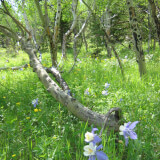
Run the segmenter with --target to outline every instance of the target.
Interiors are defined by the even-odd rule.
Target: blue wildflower
[[[139,123],[139,121],[136,121],[132,123],[130,122],[126,123],[125,122],[123,126],[122,124],[119,128],[120,131],[119,134],[124,136],[125,140],[125,145],[127,146],[128,145],[128,141],[129,137],[132,139],[137,139],[137,135],[133,130],[136,126],[137,123]]]
[[[98,130],[97,128],[93,128],[91,132],[86,132],[85,135],[85,141],[88,142],[92,142],[94,144],[101,142],[101,138],[98,136],[96,135],[98,134],[93,133]]]
[[[67,93],[70,97],[71,95],[71,90],[67,90]]]
[[[84,93],[85,95],[89,95],[90,93],[89,92],[89,88],[87,88]]]
[[[105,84],[105,89],[109,88],[110,84],[108,82],[106,83]]]
[[[36,100],[35,98],[32,102],[32,103],[34,106],[35,108],[37,104],[38,106],[38,97]]]
[[[103,90],[105,91],[102,91],[102,95],[108,95],[108,91],[107,90]]]
[[[96,160],[96,158],[99,160],[108,160],[108,158],[106,154],[102,151],[98,151],[103,148],[102,144],[97,147],[94,143],[90,142],[92,143],[89,143],[89,145],[84,146],[84,156],[89,156],[89,159],[87,160]]]

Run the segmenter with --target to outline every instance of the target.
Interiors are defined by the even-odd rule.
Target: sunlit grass
[[[77,99],[83,104],[94,111],[105,113],[112,107],[120,107],[123,112],[124,121],[140,121],[136,128],[138,136],[138,140],[130,140],[128,147],[125,147],[123,137],[118,137],[118,134],[111,133],[110,135],[103,134],[102,138],[104,147],[103,151],[108,155],[109,159],[118,160],[124,159],[129,160],[142,160],[158,159],[159,145],[160,142],[158,136],[160,133],[159,117],[160,117],[159,109],[160,103],[160,78],[159,69],[160,71],[159,56],[156,49],[155,55],[147,61],[147,75],[144,80],[139,78],[138,67],[133,56],[128,55],[129,59],[124,57],[128,53],[126,49],[120,56],[124,67],[125,77],[125,81],[122,76],[117,61],[114,57],[110,59],[104,57],[98,58],[91,58],[90,54],[82,52],[78,57],[80,60],[70,74],[68,72],[74,63],[72,54],[68,54],[68,59],[64,64],[62,75],[70,87],[72,92]],[[85,144],[84,139],[84,135],[86,131],[91,131],[91,127],[80,121],[68,112],[66,108],[54,100],[54,99],[45,89],[31,68],[15,71],[11,70],[0,71],[0,145],[0,159],[8,160],[9,159],[38,159],[43,159],[68,160],[72,159],[81,160],[86,160],[87,158],[83,156],[83,148]],[[5,53],[5,49],[0,55],[0,67],[9,66],[16,66],[23,65],[29,62],[28,56],[24,53],[20,52],[15,56]],[[50,55],[46,51],[43,55],[42,65],[49,67],[51,65],[50,60]],[[107,96],[101,95],[106,82],[110,83]],[[32,100],[37,98],[39,99],[39,103],[37,107],[38,111],[36,113],[32,104]],[[90,95],[83,94],[88,87]],[[125,49],[119,48],[119,53]],[[151,54],[154,54],[153,50]]]

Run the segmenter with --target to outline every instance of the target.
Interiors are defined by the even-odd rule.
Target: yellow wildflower
[[[30,64],[28,64],[28,68],[30,68]]]
[[[4,99],[7,97],[3,96]]]
[[[34,109],[34,112],[38,112],[39,111],[36,107],[36,109]]]
[[[20,102],[17,102],[16,105],[20,105]]]
[[[25,118],[29,120],[30,118],[31,117],[27,117]]]
[[[57,137],[55,136],[53,136],[53,139],[57,139]]]
[[[17,154],[13,154],[12,157],[15,157],[16,155]]]
[[[41,109],[38,110],[41,112]]]

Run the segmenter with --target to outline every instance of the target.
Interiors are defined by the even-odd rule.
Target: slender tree
[[[139,68],[140,75],[141,77],[146,73],[146,69],[145,58],[142,46],[142,39],[138,25],[137,19],[134,6],[133,7],[133,2],[134,1],[130,0],[125,1],[127,2],[127,4],[129,12],[130,20],[130,24],[131,28],[134,41],[134,46],[136,53],[136,58]]]

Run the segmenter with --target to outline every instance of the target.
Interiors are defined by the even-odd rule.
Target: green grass
[[[78,58],[81,60],[76,66],[72,72],[68,73],[73,64],[73,58],[71,53],[64,65],[62,75],[70,87],[72,92],[79,101],[87,107],[93,110],[102,113],[106,113],[111,107],[119,107],[122,109],[125,122],[137,120],[141,122],[136,126],[136,132],[138,135],[138,140],[129,140],[129,146],[125,147],[124,142],[124,138],[112,132],[108,135],[104,133],[102,137],[103,150],[108,156],[110,160],[158,160],[160,155],[160,128],[160,112],[159,108],[160,104],[160,67],[158,49],[151,52],[152,56],[147,55],[147,74],[144,79],[140,79],[137,65],[134,58],[134,53],[126,49],[119,47],[118,50],[124,66],[125,81],[122,76],[117,61],[114,57],[111,59],[106,59],[104,55],[96,59],[91,58],[89,53],[86,54],[82,47],[81,53]],[[86,131],[91,131],[92,126],[88,126],[85,122],[81,122],[70,113],[47,92],[31,68],[14,71],[10,70],[0,71],[0,147],[0,159],[5,160],[52,160],[88,160],[83,155],[83,148],[86,144],[84,141],[84,135]],[[18,55],[8,54],[5,49],[1,49],[0,54],[0,67],[9,66],[17,66],[29,63],[28,55],[19,51]],[[50,66],[50,56],[47,52],[43,54],[43,65]],[[32,104],[32,100],[37,98],[40,100],[37,108],[42,110],[38,112],[34,112],[34,108]],[[102,92],[106,82],[111,84],[108,90],[108,95],[103,97]],[[84,91],[89,88],[90,95],[85,95]],[[125,59],[126,54],[129,58]],[[118,142],[114,143],[117,138]],[[106,53],[103,50],[102,54]]]

